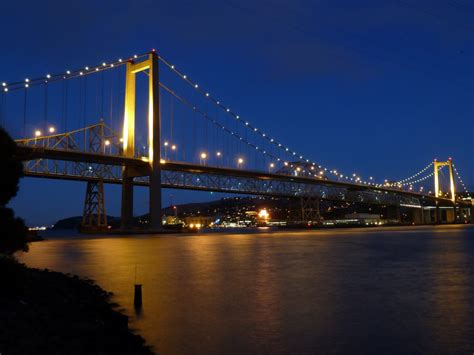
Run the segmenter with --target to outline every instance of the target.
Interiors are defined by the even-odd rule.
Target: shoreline
[[[196,232],[178,232],[172,231],[165,233],[157,233],[142,231],[138,233],[131,232],[126,234],[124,233],[81,233],[73,229],[51,229],[44,233],[39,234],[42,239],[36,241],[39,241],[57,238],[68,237],[81,239],[98,238],[129,237],[143,237],[147,236],[162,237],[190,237],[202,235],[219,235],[256,234],[294,234],[309,233],[317,235],[320,234],[338,234],[347,232],[351,233],[364,232],[370,233],[381,232],[393,232],[411,230],[415,231],[449,229],[462,227],[467,228],[474,227],[474,224],[459,224],[440,224],[418,225],[397,225],[375,226],[353,226],[317,228],[288,228],[266,227],[244,228],[229,228],[225,229],[215,228],[203,228]]]
[[[4,289],[0,296],[0,353],[7,354],[45,353],[52,354],[153,354],[151,347],[147,346],[144,339],[129,328],[128,317],[121,312],[118,305],[111,301],[112,294],[102,289],[91,280],[46,269],[42,270],[28,267],[11,258],[2,257],[0,261],[0,275]]]

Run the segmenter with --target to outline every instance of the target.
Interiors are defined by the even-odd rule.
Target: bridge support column
[[[454,223],[456,218],[456,211],[454,205],[453,208],[446,209],[446,223]]]
[[[160,229],[162,225],[161,196],[161,125],[160,108],[159,85],[159,70],[158,57],[155,53],[151,53],[149,60],[150,64],[149,71],[149,142],[149,156],[151,167],[149,195],[150,201],[149,214],[150,212],[150,228],[156,229]]]
[[[85,201],[84,206],[83,217],[81,227],[83,229],[103,229],[107,228],[107,219],[105,207],[104,187],[102,179],[98,181],[91,181],[87,182],[87,187]]]
[[[309,223],[310,222],[315,223],[313,222],[320,223],[319,199],[315,198],[307,197],[309,198],[302,197],[301,200],[301,213],[302,221]]]
[[[150,215],[149,228],[156,229],[161,229],[161,218],[161,155],[160,151],[161,145],[161,126],[160,107],[159,84],[159,71],[158,56],[154,51],[149,54],[147,59],[136,63],[132,60],[127,62],[124,118],[123,137],[123,151],[125,156],[130,157],[135,157],[135,116],[136,74],[143,71],[148,71],[149,82],[148,113],[148,159],[150,166],[150,192],[149,211]],[[130,173],[130,169],[125,167],[123,173],[122,202],[122,225],[126,227],[133,215],[133,178]]]
[[[125,166],[123,170],[122,183],[122,189],[121,212],[121,227],[123,228],[130,227],[131,221],[133,217],[133,177],[129,177],[129,168]]]

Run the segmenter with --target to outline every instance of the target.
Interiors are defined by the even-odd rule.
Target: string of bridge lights
[[[431,173],[425,176],[420,178],[413,181],[402,183],[397,183],[390,185],[393,186],[411,186],[424,181],[430,178],[434,175],[434,172],[431,172]],[[440,166],[438,169],[438,171],[440,171],[446,166]]]
[[[461,184],[463,188],[465,193],[467,193],[467,197],[470,198],[471,198],[470,193],[464,183],[457,169],[456,168],[454,163],[452,163],[452,165],[457,177],[458,177],[459,181]]]
[[[349,181],[379,187],[385,186],[382,184],[378,184],[372,181],[373,177],[369,177],[369,181],[363,180],[355,174],[351,176],[345,175],[339,172],[335,169],[329,170],[327,168],[320,165],[315,162],[311,161],[288,147],[279,142],[274,138],[264,132],[256,127],[248,121],[241,118],[240,115],[235,112],[221,103],[222,102],[201,88],[197,83],[193,81],[183,72],[177,69],[176,66],[171,63],[161,56],[158,57],[164,64],[204,97],[211,101],[218,107],[231,116],[245,127],[277,147],[285,153],[300,159],[326,172],[332,173],[335,177]]]
[[[409,181],[424,173],[427,170],[433,165],[433,162],[432,162],[429,164],[424,168],[413,175],[409,177],[396,182],[395,184],[398,185],[403,185],[404,183]],[[406,186],[405,184],[404,186]]]
[[[45,76],[31,79],[30,78],[26,78],[22,81],[10,83],[4,81],[0,84],[4,93],[5,93],[22,89],[27,89],[34,86],[46,84],[58,81],[70,79],[100,72],[107,70],[126,64],[128,61],[141,58],[148,54],[142,54],[140,55],[134,55],[127,59],[120,58],[112,62],[102,62],[101,64],[93,66],[85,66],[84,68],[75,70],[67,70],[63,73],[47,74]]]

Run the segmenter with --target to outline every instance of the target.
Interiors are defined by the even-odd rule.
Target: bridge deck
[[[394,205],[404,205],[412,207],[418,207],[422,205],[432,205],[452,206],[451,200],[416,193],[366,185],[354,184],[328,180],[278,174],[274,173],[176,162],[167,162],[162,165],[162,187],[196,190],[289,197],[314,197],[322,199],[355,202]],[[23,146],[18,146],[17,156],[24,161],[38,160],[44,163],[25,170],[25,176],[82,181],[88,181],[102,179],[107,183],[121,183],[121,166],[132,166],[136,173],[135,184],[141,186],[148,186],[149,164],[146,160],[115,155],[46,148]],[[105,174],[99,175],[86,168],[80,169],[66,169],[55,165],[55,169],[49,169],[47,160],[106,165]]]

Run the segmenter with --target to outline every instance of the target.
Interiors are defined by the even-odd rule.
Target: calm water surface
[[[204,234],[188,236],[157,236],[57,237],[31,245],[30,252],[19,257],[29,266],[68,272],[95,279],[100,286],[115,293],[115,299],[131,317],[131,324],[161,354],[283,353],[306,354],[439,354],[472,354],[474,350],[474,228],[467,226],[440,226],[435,227],[396,229],[365,229],[318,231],[284,231],[253,234]],[[138,282],[143,284],[143,309],[140,316],[133,309],[133,290],[136,266]]]

